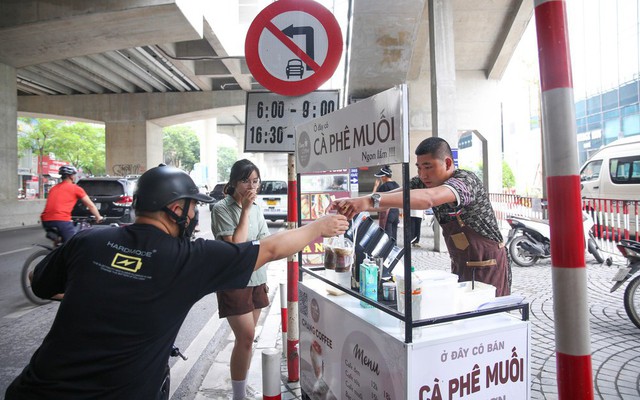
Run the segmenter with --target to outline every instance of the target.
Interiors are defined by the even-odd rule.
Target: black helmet
[[[162,164],[151,169],[142,174],[137,183],[137,188],[133,197],[133,208],[137,211],[158,211],[168,204],[176,200],[188,198],[207,203],[212,203],[214,199],[201,193],[189,175],[180,169]]]
[[[64,165],[59,168],[58,173],[59,175],[64,176],[74,175],[77,173],[77,169],[71,165]]]

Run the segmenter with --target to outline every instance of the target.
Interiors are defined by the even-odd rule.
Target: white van
[[[620,139],[602,148],[589,159],[580,170],[581,192],[583,198],[594,198],[620,200],[640,200],[640,135]]]
[[[256,203],[262,208],[265,219],[273,221],[280,220],[287,221],[288,189],[288,184],[286,181],[272,180],[264,180],[261,184]]]

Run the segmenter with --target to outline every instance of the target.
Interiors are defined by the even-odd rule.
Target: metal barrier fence
[[[490,193],[489,195],[496,217],[501,228],[509,229],[509,226],[506,221],[506,216],[512,215],[540,219],[548,219],[547,204],[546,199],[527,197],[514,194],[506,194]]]
[[[593,230],[594,234],[598,240],[600,248],[607,252],[617,254],[616,243],[621,239],[640,240],[639,218],[640,200],[626,200],[583,198],[582,203],[583,210],[589,212],[595,223]],[[509,229],[506,219],[507,216],[512,215],[541,219],[548,219],[547,200],[543,199],[509,194],[490,193],[489,196],[497,219],[501,228]]]
[[[593,230],[594,234],[599,241],[599,246],[604,250],[610,252],[617,253],[616,243],[623,239],[640,240],[639,223],[639,201],[608,199],[602,199],[584,198],[582,203],[584,210],[590,213],[595,223]]]

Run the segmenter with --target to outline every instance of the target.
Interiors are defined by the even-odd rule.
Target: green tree
[[[511,168],[505,160],[503,160],[502,163],[502,178],[503,188],[511,188],[515,187],[515,177]]]
[[[43,156],[50,153],[54,153],[57,159],[66,161],[83,170],[85,173],[97,175],[105,173],[105,128],[86,123],[49,119],[20,118],[18,120],[18,148],[20,155],[24,156],[28,149],[42,160]],[[42,186],[41,175],[39,180]]]
[[[217,165],[218,181],[221,182],[227,181],[229,178],[232,165],[236,162],[238,157],[236,149],[231,147],[219,147],[217,153]]]
[[[460,168],[475,173],[482,182],[483,178],[483,163],[481,160],[479,163],[478,161],[475,165],[469,164],[461,165]]]
[[[61,128],[51,140],[51,145],[56,149],[54,152],[58,158],[69,162],[78,168],[82,168],[83,172],[90,175],[105,175],[105,133],[104,128],[89,124],[83,123],[62,124]]]
[[[51,143],[51,139],[60,128],[63,122],[59,120],[45,119],[19,118],[18,125],[18,150],[20,154],[24,154],[27,150],[31,150],[33,154],[37,155],[40,162],[38,169],[39,186],[38,191],[38,196],[42,197],[44,193],[43,172],[42,160],[44,155],[54,152]]]
[[[163,145],[164,149],[163,154],[164,161],[167,165],[171,165],[183,169],[188,172],[192,171],[195,163],[200,162],[200,144],[197,136],[195,132],[191,127],[184,125],[178,125],[169,127],[163,129]]]

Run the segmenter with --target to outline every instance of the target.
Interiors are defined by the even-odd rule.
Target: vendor
[[[432,137],[422,141],[416,149],[418,176],[413,178],[410,183],[410,208],[415,209],[424,209],[433,208],[434,214],[443,229],[443,233],[451,259],[452,272],[458,275],[461,282],[475,280],[496,286],[496,296],[510,295],[511,273],[503,240],[487,193],[480,179],[472,172],[455,168],[451,148],[444,139]],[[350,219],[360,212],[384,210],[393,207],[403,207],[402,188],[386,193],[374,193],[369,196],[335,200],[331,207]]]

